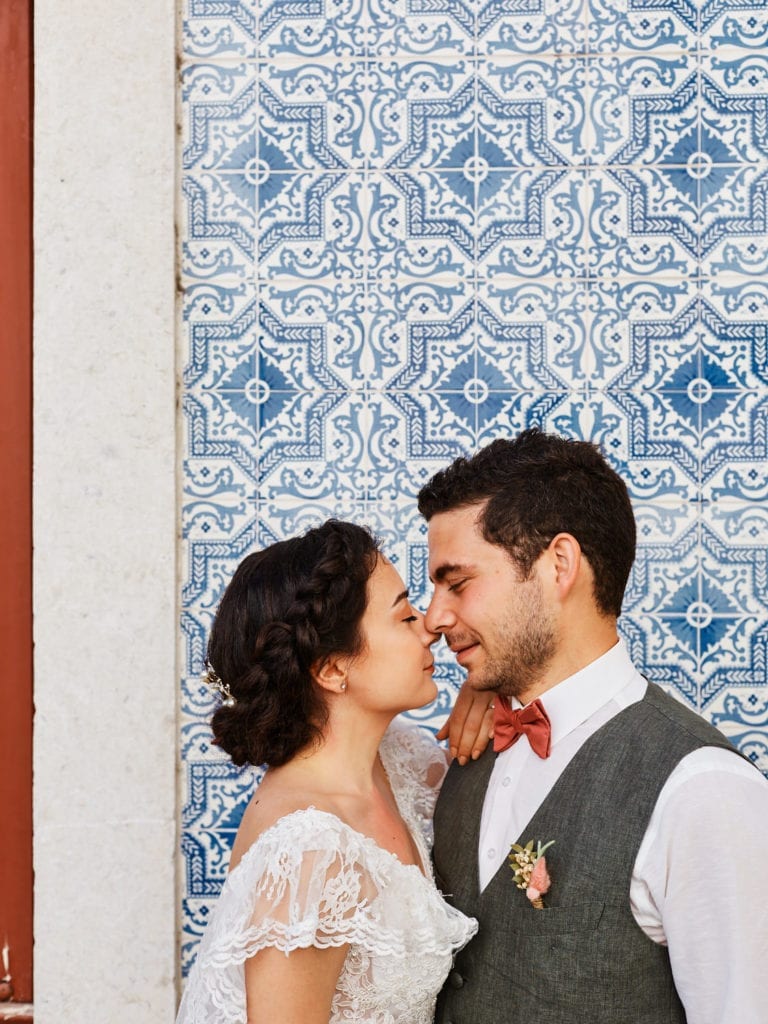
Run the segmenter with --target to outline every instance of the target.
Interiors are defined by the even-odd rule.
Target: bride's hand
[[[476,691],[465,681],[458,693],[450,716],[437,734],[438,741],[448,738],[451,758],[458,758],[460,764],[465,765],[469,759],[477,759],[484,751],[493,734],[493,701],[495,694],[489,691]]]

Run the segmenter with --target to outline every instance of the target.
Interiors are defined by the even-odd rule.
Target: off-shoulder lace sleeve
[[[435,996],[450,968],[452,951],[464,945],[476,930],[476,923],[447,905],[417,867],[406,864],[330,814],[310,808],[287,815],[259,837],[227,879],[207,927],[180,1006],[177,1024],[247,1024],[243,963],[267,946],[289,953],[301,947],[349,947],[333,1000],[330,1022],[365,1021],[371,1024],[427,1024],[432,1020]]]
[[[241,962],[266,946],[275,947],[287,953],[298,948],[340,946],[355,940],[365,923],[370,905],[376,894],[374,882],[366,868],[355,836],[334,817],[311,809],[286,816],[266,832],[232,872],[218,903],[216,933],[200,956],[205,963]]]
[[[364,863],[364,853],[356,835],[333,816],[311,809],[287,815],[261,836],[228,877],[203,938],[180,1007],[177,1024],[238,1024],[245,1019],[243,963],[262,949],[272,946],[288,954],[297,948],[342,946],[357,941],[371,931],[370,907],[377,894],[377,886]]]

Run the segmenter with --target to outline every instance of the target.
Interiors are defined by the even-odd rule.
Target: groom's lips
[[[474,643],[459,645],[452,645],[451,649],[455,655],[458,663],[461,664],[467,659],[479,644],[472,642]]]

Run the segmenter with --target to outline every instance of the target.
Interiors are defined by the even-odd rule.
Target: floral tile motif
[[[584,238],[590,275],[602,277],[633,276],[652,283],[658,275],[691,278],[697,274],[700,246],[698,214],[694,204],[680,201],[664,169],[651,165],[629,168],[619,167],[597,170],[588,174],[585,192],[585,218],[587,225]]]
[[[214,64],[194,64],[183,67],[181,77],[181,98],[184,106],[182,163],[185,170],[245,170],[255,157],[255,144],[257,78],[253,66],[246,64],[218,66]]]
[[[344,57],[367,53],[376,34],[376,10],[365,0],[274,0],[263,4],[254,4],[260,9],[257,40],[257,55],[263,60],[276,60],[288,63],[300,61],[307,63],[327,57]]]
[[[254,0],[183,0],[182,43],[182,56],[189,60],[237,59],[255,56],[256,46],[258,10]]]
[[[710,0],[703,6],[701,14],[700,39],[702,47],[715,51],[731,47],[736,47],[765,53],[765,48],[768,43],[768,3],[764,0]]]
[[[752,323],[726,322],[704,301],[696,300],[667,322],[638,322],[630,326],[631,344],[630,366],[611,381],[606,390],[632,423],[632,458],[642,458],[646,453],[655,459],[666,454],[693,480],[703,487],[722,468],[742,459],[760,460],[765,455],[765,442],[760,433],[753,434],[755,423],[764,420],[768,403],[763,373],[755,374],[753,345],[755,340]]]
[[[477,240],[476,219],[471,196],[471,188],[463,171],[439,169],[432,172],[393,171],[369,176],[365,190],[366,215],[363,227],[366,272],[371,277],[390,277],[405,275],[415,278],[431,279],[435,275],[458,275],[465,278],[472,276]]]
[[[477,269],[484,277],[495,278],[500,275],[512,275],[521,279],[538,279],[544,276],[577,279],[586,274],[587,251],[583,243],[585,239],[586,184],[584,173],[567,171],[563,168],[527,168],[519,170],[479,172],[477,190]]]
[[[700,19],[711,20],[710,8],[721,8],[720,0],[701,3],[696,0],[677,0],[659,3],[655,0],[588,0],[589,16],[588,40],[590,49],[597,52],[625,51],[632,50],[652,54],[675,50],[691,50],[696,46]]]
[[[468,0],[371,0],[369,6],[371,17],[370,50],[372,54],[387,56],[400,55],[441,56],[445,54],[466,55],[474,52],[477,27],[476,5]]]
[[[186,971],[223,877],[233,835],[254,778],[231,768],[213,744],[208,723],[214,699],[200,678],[208,632],[224,587],[245,554],[335,516],[370,524],[423,607],[429,598],[425,526],[415,507],[419,488],[449,460],[529,425],[597,442],[627,482],[638,522],[638,553],[619,626],[640,669],[716,723],[761,768],[768,772],[768,593],[768,222],[768,0],[229,0],[184,0],[180,61],[179,251],[182,468],[181,714],[180,723],[183,859],[182,961]],[[411,716],[432,729],[443,720],[462,674],[444,648],[437,647],[438,700]]]
[[[625,633],[643,654],[635,653],[649,678],[659,682],[671,682],[695,706],[702,709],[726,688],[764,683],[765,624],[768,613],[768,593],[765,580],[767,554],[765,545],[735,548],[723,546],[702,521],[674,544],[641,546],[625,606]],[[675,666],[670,679],[670,665]]]
[[[707,705],[707,712],[713,724],[717,726],[741,752],[753,762],[765,775],[768,771],[768,701],[758,679],[757,689],[740,689],[735,692],[722,691]],[[765,658],[766,643],[768,638],[764,627],[759,640],[762,657]]]
[[[587,35],[587,0],[485,0],[479,7],[477,18],[478,50],[493,55],[519,54],[528,57],[547,53],[564,54],[584,52]]]

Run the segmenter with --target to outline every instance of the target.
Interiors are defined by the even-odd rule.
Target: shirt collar
[[[616,699],[620,692],[637,679],[637,671],[631,661],[625,643],[620,639],[611,649],[585,667],[540,695],[539,699],[549,717],[551,725],[551,738],[553,744],[574,730],[609,702]],[[513,701],[513,706],[520,706],[518,701]]]

